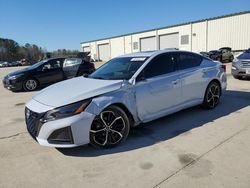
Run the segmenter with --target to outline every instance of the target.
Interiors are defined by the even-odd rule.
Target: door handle
[[[206,69],[202,69],[202,72],[205,73],[208,71]]]
[[[171,84],[177,85],[179,83],[179,79],[176,80],[171,82],[173,83]]]

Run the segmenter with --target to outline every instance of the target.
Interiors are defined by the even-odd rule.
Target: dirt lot
[[[102,150],[96,150],[89,146],[84,146],[72,149],[58,149],[39,146],[27,133],[24,120],[24,104],[37,92],[23,93],[13,93],[5,89],[0,85],[0,168],[0,187],[82,187],[134,187],[138,188],[157,187],[223,187],[227,188],[250,187],[250,164],[249,160],[250,152],[250,81],[240,81],[228,76],[228,89],[222,98],[221,102],[217,108],[209,111],[203,110],[199,107],[191,108],[146,124],[132,130],[128,139],[124,144],[114,149]],[[0,80],[6,74],[18,68],[0,69]]]

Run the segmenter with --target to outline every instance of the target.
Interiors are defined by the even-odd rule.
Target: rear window
[[[176,57],[178,64],[178,69],[180,70],[196,67],[200,66],[201,63],[203,59],[204,58],[199,55],[195,54],[186,52],[183,52],[176,54],[178,56]]]

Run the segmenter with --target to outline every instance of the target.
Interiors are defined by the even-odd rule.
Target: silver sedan
[[[148,122],[189,107],[201,104],[204,108],[211,109],[215,108],[218,104],[221,96],[227,85],[227,80],[225,72],[225,66],[219,63],[195,53],[185,51],[171,50],[166,50],[162,51],[155,51],[135,53],[118,57],[111,60],[92,73],[88,78],[84,77],[75,78],[60,82],[44,89],[26,104],[25,114],[27,127],[28,131],[35,140],[40,144],[45,146],[60,147],[73,147],[89,143],[97,147],[112,147],[117,145],[126,140],[131,127],[137,126],[141,123]]]

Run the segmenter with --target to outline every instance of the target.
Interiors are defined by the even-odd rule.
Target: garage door
[[[179,48],[179,33],[171,33],[173,34],[160,35],[159,39],[160,47],[161,51],[162,49],[171,48]]]
[[[83,46],[83,52],[90,52],[90,47],[89,46],[85,46],[84,48]]]
[[[108,44],[100,44],[102,45],[98,45],[99,59],[99,60],[104,61],[106,61],[110,59],[110,45]]]
[[[156,38],[154,35],[153,37],[141,38],[140,41],[140,51],[144,51],[155,50],[157,49],[156,42]]]

